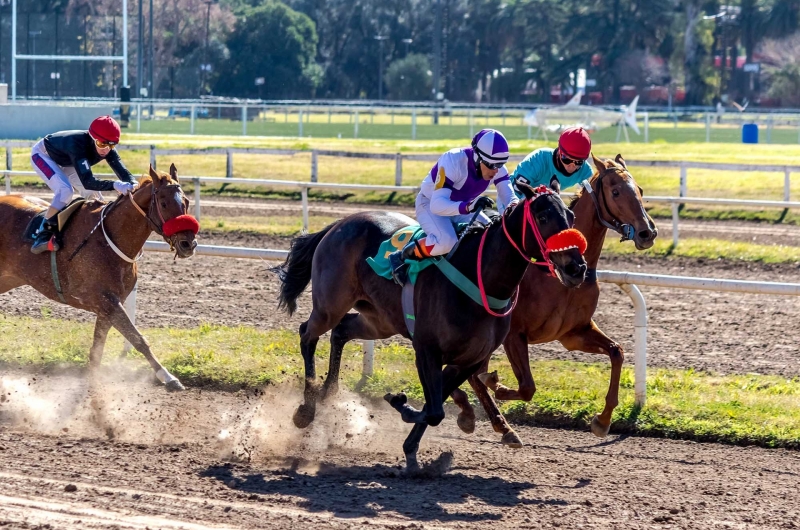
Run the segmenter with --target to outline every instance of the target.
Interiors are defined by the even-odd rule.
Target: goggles
[[[507,162],[500,162],[496,163],[488,162],[482,158],[481,157],[480,162],[489,169],[492,170],[497,170],[503,167],[506,163]]]
[[[109,148],[113,149],[117,144],[116,142],[108,142],[97,139],[95,139],[95,143],[98,148],[103,149]]]
[[[579,159],[574,159],[562,153],[561,152],[560,157],[561,160],[564,165],[568,165],[573,164],[579,167],[583,165],[585,162],[585,160]]]

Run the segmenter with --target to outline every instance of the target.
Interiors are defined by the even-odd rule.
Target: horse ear
[[[160,182],[161,178],[160,176],[150,164],[149,170],[149,174],[152,179],[153,179],[154,184]]]
[[[525,182],[518,179],[516,183],[517,187],[529,201],[531,199],[535,196],[535,190],[529,185]]]
[[[171,178],[177,183],[179,183],[179,180],[176,167],[173,162],[170,166],[169,171]]]
[[[624,159],[621,154],[617,154],[615,158],[615,162],[620,165],[623,169],[627,170],[627,167]]]
[[[605,163],[600,159],[593,154],[592,153],[592,158],[596,168],[597,168],[598,172],[603,173],[606,169]]]

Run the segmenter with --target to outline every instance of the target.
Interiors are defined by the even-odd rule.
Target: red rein
[[[502,217],[502,224],[504,232],[508,240],[524,259],[535,265],[547,265],[551,275],[555,277],[554,266],[549,257],[550,252],[564,251],[570,248],[577,248],[582,255],[586,252],[587,243],[583,235],[577,230],[572,228],[561,231],[544,241],[538,228],[533,221],[529,207],[524,203],[525,213],[522,231],[522,244],[524,249],[526,237],[526,225],[530,225],[535,235],[545,262],[536,262],[518,247],[508,232],[505,222],[505,216]],[[514,298],[510,309],[504,313],[496,313],[489,307],[482,279],[482,260],[483,248],[488,230],[485,230],[482,236],[479,248],[477,268],[478,285],[484,309],[494,317],[504,317],[511,313],[516,305],[520,287],[515,288]],[[548,190],[543,193],[553,193]]]

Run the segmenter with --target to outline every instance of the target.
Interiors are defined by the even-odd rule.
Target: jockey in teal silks
[[[424,179],[415,203],[416,218],[427,237],[408,244],[404,248],[389,255],[392,270],[397,272],[408,258],[419,260],[427,257],[447,254],[457,243],[455,225],[471,219],[470,213],[482,208],[495,207],[491,198],[482,195],[491,182],[496,186],[499,202],[512,208],[518,201],[511,185],[505,165],[509,157],[509,144],[501,132],[491,129],[484,129],[476,134],[469,148],[456,148],[443,154]],[[488,224],[489,218],[481,213],[479,217]]]
[[[522,177],[530,186],[535,188],[543,184],[558,192],[563,188],[568,188],[592,177],[592,168],[585,162],[591,156],[591,139],[588,132],[581,127],[571,127],[563,131],[559,138],[558,148],[540,148],[530,153],[516,168],[510,179],[515,182]],[[518,192],[517,197],[522,197]]]

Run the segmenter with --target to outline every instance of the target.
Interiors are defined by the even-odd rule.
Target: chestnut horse
[[[617,404],[621,370],[624,356],[621,346],[602,332],[592,318],[597,306],[600,292],[595,273],[608,228],[621,233],[623,240],[632,239],[637,249],[642,250],[652,246],[657,235],[656,225],[643,206],[641,189],[630,174],[620,154],[614,161],[593,158],[597,172],[589,182],[594,198],[584,188],[570,204],[576,216],[575,226],[587,239],[586,259],[589,269],[586,282],[578,289],[567,289],[544,268],[530,266],[521,284],[519,302],[512,315],[510,330],[503,345],[519,385],[519,390],[513,390],[499,383],[497,373],[487,374],[488,360],[479,372],[469,380],[496,431],[503,434],[503,443],[512,447],[521,447],[521,441],[502,416],[483,383],[495,391],[495,397],[502,400],[531,400],[536,390],[529,363],[528,345],[559,341],[567,350],[608,355],[611,362],[610,382],[603,411],[592,419],[591,430],[596,435],[603,438],[609,431],[612,413]],[[462,406],[463,414],[469,414],[468,403],[459,389],[453,397]]]
[[[295,238],[285,264],[277,269],[282,283],[279,304],[291,314],[296,309],[296,300],[311,280],[313,308],[309,318],[299,329],[306,379],[304,401],[293,417],[296,427],[305,428],[314,419],[317,399],[336,389],[342,352],[345,343],[354,339],[380,339],[399,334],[412,339],[418,372],[425,398],[423,410],[416,410],[409,405],[404,394],[388,394],[385,398],[401,415],[402,421],[415,424],[403,445],[408,470],[418,468],[416,456],[420,441],[427,427],[438,425],[444,417],[443,401],[481,367],[506,336],[510,322],[510,310],[493,313],[483,297],[483,306],[473,300],[443,275],[437,266],[421,271],[414,286],[415,331],[412,338],[407,330],[401,303],[401,288],[393,282],[378,276],[365,260],[377,254],[380,245],[399,229],[414,222],[408,217],[390,213],[369,212],[351,215],[317,233]],[[522,252],[547,259],[566,287],[575,287],[583,283],[586,267],[582,252],[585,248],[585,240],[572,227],[572,215],[556,194],[543,187],[536,190],[522,184],[526,199],[484,228],[468,231],[450,260],[451,264],[479,288],[480,292],[502,299],[513,299],[530,261]],[[319,336],[332,329],[329,371],[321,393],[317,386],[314,356]],[[347,314],[353,307],[359,314]]]
[[[142,178],[137,189],[127,196],[121,196],[111,203],[88,202],[72,215],[65,229],[65,244],[56,254],[53,264],[50,252],[37,255],[30,253],[31,242],[24,239],[23,234],[31,221],[43,208],[41,202],[19,196],[0,197],[0,294],[24,285],[29,285],[50,299],[97,314],[93,344],[90,350],[89,363],[92,369],[100,364],[108,331],[113,326],[147,359],[159,379],[170,391],[183,390],[182,384],[159,363],[152,353],[147,342],[130,320],[122,305],[137,282],[137,260],[147,239],[154,230],[176,249],[178,258],[192,257],[196,245],[197,221],[187,215],[188,202],[179,184],[176,167],[172,164],[169,174],[156,172],[150,167],[150,175]]]

